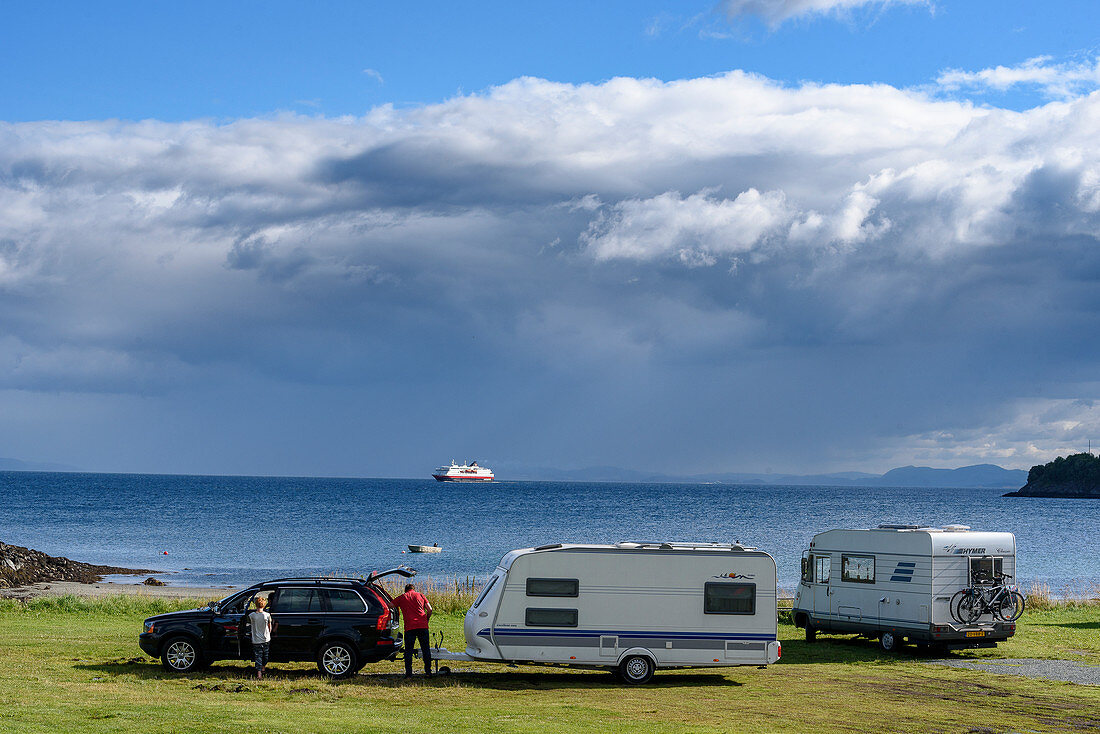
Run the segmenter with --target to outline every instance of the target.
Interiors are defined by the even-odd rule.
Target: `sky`
[[[949,467],[980,463],[1026,469],[1100,439],[1100,3],[964,0],[711,0],[664,2],[624,2],[6,3],[0,31],[0,456],[98,471],[424,477],[439,463],[476,458],[502,475],[535,467],[617,466],[665,473],[881,471],[908,464]]]

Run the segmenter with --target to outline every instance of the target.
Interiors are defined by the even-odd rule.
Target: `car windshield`
[[[213,603],[200,608],[200,611],[212,611],[216,609],[224,609],[233,602],[242,596],[242,592],[236,592],[228,596]]]

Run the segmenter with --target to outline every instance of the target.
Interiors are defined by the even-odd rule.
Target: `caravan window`
[[[999,557],[970,557],[970,584],[973,585],[980,583],[992,583],[995,578],[1003,575],[1003,558]]]
[[[570,609],[526,608],[525,625],[537,627],[543,626],[550,627],[578,627],[578,610]]]
[[[846,582],[869,583],[875,583],[875,556],[850,555],[844,554],[842,558],[842,580]]]
[[[499,576],[494,574],[479,595],[473,606],[474,609],[478,608],[489,592],[493,588]]]
[[[805,582],[813,582],[812,566],[808,554],[804,553],[801,559],[801,579]]]
[[[831,556],[813,556],[814,562],[814,580],[818,583],[826,583],[830,580],[831,560]]]
[[[526,584],[526,596],[555,597],[579,597],[579,579],[539,578],[528,578]]]
[[[755,614],[756,585],[749,583],[731,583],[711,582],[705,584],[705,593],[704,614],[736,614],[751,615]]]

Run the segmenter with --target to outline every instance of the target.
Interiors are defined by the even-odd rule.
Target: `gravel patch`
[[[1065,660],[1023,659],[1000,659],[984,661],[958,660],[933,660],[928,663],[1000,674],[1021,676],[1033,678],[1069,682],[1084,685],[1100,685],[1100,666]]]

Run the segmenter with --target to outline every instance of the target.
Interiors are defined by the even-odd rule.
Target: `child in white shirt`
[[[267,598],[263,596],[257,596],[255,600],[256,610],[248,615],[251,625],[251,639],[257,679],[262,679],[264,669],[268,661],[271,636],[275,626],[270,613],[266,611]]]

